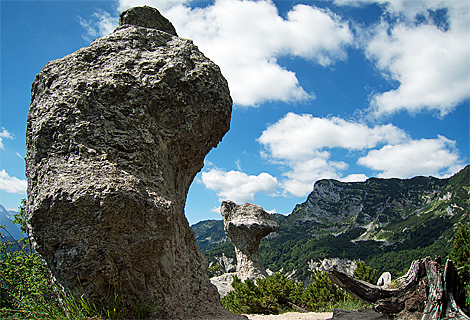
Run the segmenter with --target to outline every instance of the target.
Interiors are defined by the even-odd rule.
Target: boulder
[[[270,214],[263,210],[263,208],[257,205],[249,203],[238,205],[231,201],[224,201],[221,205],[221,215],[223,216],[225,233],[230,238],[234,245],[237,259],[237,263],[236,274],[240,280],[253,279],[268,276],[260,258],[259,251],[259,246],[261,239],[279,227],[277,223]]]
[[[234,290],[232,286],[233,280],[233,276],[237,274],[233,272],[231,273],[226,273],[219,276],[210,278],[211,283],[215,286],[216,286],[220,296],[222,298],[228,295],[228,293]]]
[[[316,262],[313,260],[308,261],[309,271],[314,272],[314,271],[327,272],[330,268],[334,268],[336,270],[347,274],[353,276],[356,269],[357,269],[356,260],[352,260],[336,258],[326,258],[319,262]]]
[[[90,302],[110,304],[118,298],[129,310],[148,307],[149,317],[163,319],[241,319],[222,308],[217,291],[206,275],[207,261],[196,245],[195,237],[184,215],[186,195],[196,173],[202,169],[205,155],[215,147],[229,129],[232,103],[227,83],[216,64],[204,56],[190,40],[179,38],[170,23],[153,8],[140,6],[121,13],[121,24],[114,32],[67,56],[47,63],[32,84],[31,101],[27,123],[26,143],[27,147],[26,168],[28,191],[26,222],[35,249],[44,259],[57,283],[72,294],[85,295]]]
[[[378,286],[387,286],[392,283],[392,277],[390,272],[384,272],[382,274],[378,280],[377,285]],[[341,271],[340,269],[339,271]]]

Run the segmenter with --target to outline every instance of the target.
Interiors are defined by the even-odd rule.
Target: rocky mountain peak
[[[336,180],[328,179],[317,181],[312,192],[304,203],[296,206],[291,219],[295,218],[304,221],[310,220],[326,224],[348,219],[355,222],[359,225],[365,225],[373,221],[377,221],[381,223],[388,223],[395,220],[404,218],[415,210],[421,207],[436,196],[446,183],[446,179],[439,179],[432,177],[420,177],[409,179],[388,179],[372,178],[362,182],[341,182]]]

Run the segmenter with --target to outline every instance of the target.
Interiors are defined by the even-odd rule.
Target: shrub
[[[356,264],[357,268],[354,272],[354,276],[355,278],[375,285],[377,283],[378,279],[377,275],[377,271],[376,269],[372,270],[372,268],[361,261],[357,261]]]
[[[278,314],[282,312],[293,310],[292,305],[299,302],[303,289],[302,283],[287,278],[279,273],[275,273],[273,276],[256,280],[248,279],[243,282],[235,275],[233,278],[232,286],[234,290],[228,293],[228,295],[222,299],[222,306],[232,312],[237,313],[247,313]]]
[[[40,256],[30,248],[30,242],[28,238],[13,242],[0,242],[0,319],[7,319],[126,319],[130,318],[139,319],[145,318],[151,310],[155,307],[143,302],[139,303],[131,310],[123,304],[122,297],[118,294],[113,294],[105,304],[99,305],[87,300],[85,296],[74,296],[69,293],[67,294],[55,285],[44,262]],[[20,224],[22,231],[25,232],[24,213],[25,203],[23,200],[19,215],[15,215],[14,223]],[[2,231],[0,235],[3,239]]]
[[[307,288],[302,295],[302,300],[306,308],[312,311],[326,311],[330,310],[339,302],[344,300],[346,293],[341,289],[331,282],[327,272],[315,271],[311,276],[312,282]]]
[[[458,230],[455,236],[454,247],[452,251],[449,256],[458,271],[459,277],[460,282],[465,291],[466,300],[464,305],[469,306],[470,304],[470,223],[465,224],[467,225],[462,225]]]
[[[267,314],[277,314],[301,309],[309,311],[330,311],[334,308],[341,308],[350,310],[359,308],[364,305],[361,301],[351,296],[331,282],[327,272],[323,272],[316,271],[312,276],[312,283],[304,290],[303,283],[291,279],[287,279],[285,275],[278,273],[266,278],[254,280],[248,279],[243,282],[236,276],[234,276],[232,286],[234,290],[221,300],[223,307],[234,313],[243,314],[254,314],[258,313]]]

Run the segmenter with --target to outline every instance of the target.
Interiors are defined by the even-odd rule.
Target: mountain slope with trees
[[[432,177],[417,177],[410,179],[387,179],[371,178],[364,182],[347,183],[334,180],[320,180],[315,184],[314,189],[305,202],[296,206],[291,214],[285,217],[278,217],[279,229],[269,237],[262,240],[260,247],[260,252],[264,265],[273,271],[279,271],[282,267],[284,271],[297,270],[296,275],[300,280],[310,276],[308,261],[335,257],[362,260],[380,272],[388,271],[397,277],[413,260],[436,255],[447,257],[452,249],[454,235],[459,226],[469,222],[470,167],[467,166],[458,173],[448,179],[440,179]],[[232,244],[226,241],[205,250],[201,247],[210,261],[215,261],[214,257],[224,253],[228,257],[235,258]],[[223,232],[222,221],[211,221],[211,226],[208,230]],[[198,244],[207,239],[206,235],[196,232]],[[224,236],[212,234],[210,239]],[[203,228],[205,222],[199,222],[198,227]]]

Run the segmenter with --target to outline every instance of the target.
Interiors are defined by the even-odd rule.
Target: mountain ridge
[[[397,179],[370,178],[364,182],[343,182],[327,179],[317,181],[312,191],[304,202],[295,206],[291,214],[282,217],[279,222],[281,228],[261,241],[260,250],[261,256],[266,267],[276,271],[282,269],[289,271],[295,269],[300,278],[308,276],[308,261],[339,257],[340,258],[361,259],[381,271],[391,271],[396,274],[401,272],[418,255],[436,255],[447,256],[452,247],[453,237],[458,226],[469,221],[470,166],[467,166],[453,176],[445,179],[420,176],[407,179]],[[234,257],[232,244],[226,241],[218,244],[213,243],[209,249],[203,250],[207,258],[215,263],[215,257],[223,253],[228,257]],[[217,229],[216,224],[222,225],[222,221],[212,220],[213,231]],[[205,222],[198,222],[198,228],[202,229]],[[217,234],[212,234],[210,239],[215,239]],[[198,245],[201,239],[196,234]],[[223,231],[219,225],[218,230]]]
[[[12,220],[14,220],[14,215],[18,213],[17,211],[7,210],[4,206],[0,204],[0,225],[2,225],[6,227],[7,233],[4,229],[0,229],[0,233],[2,233],[5,238],[1,240],[4,241],[12,241],[11,237],[12,237],[16,240],[19,240],[21,238],[25,237],[25,236],[20,230],[19,226],[13,223]]]

